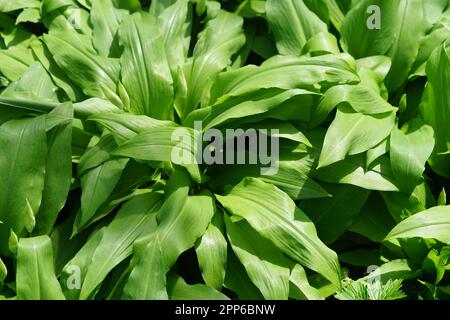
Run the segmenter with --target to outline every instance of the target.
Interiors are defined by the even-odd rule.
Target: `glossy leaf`
[[[59,284],[54,271],[52,245],[48,236],[40,236],[38,237],[20,239],[19,243],[17,261],[17,281],[16,286],[18,299],[25,300],[40,300],[63,300],[65,299],[61,288]]]

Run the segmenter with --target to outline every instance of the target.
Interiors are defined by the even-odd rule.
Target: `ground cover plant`
[[[446,195],[450,186],[450,1],[446,0],[127,0],[0,0],[0,299],[340,299],[345,300],[446,299],[450,297],[450,211]]]

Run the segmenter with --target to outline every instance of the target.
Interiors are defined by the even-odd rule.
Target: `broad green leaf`
[[[18,81],[14,82],[5,89],[2,94],[4,96],[21,98],[24,95],[29,95],[33,97],[37,100],[46,101],[58,102],[57,89],[58,89],[47,72],[39,62],[35,62],[26,70]]]
[[[81,182],[82,195],[81,196],[81,207],[74,226],[74,232],[81,230],[89,224],[95,216],[95,214],[102,204],[106,201],[118,182],[129,159],[114,159],[88,171],[80,178]]]
[[[72,31],[66,31],[64,32],[55,32],[44,36],[44,41],[52,54],[54,59],[60,68],[65,71],[74,83],[78,85],[87,96],[106,99],[119,106],[122,104],[116,92],[119,79],[120,65],[118,59],[107,58],[96,55],[95,51],[92,47],[89,37],[77,34]]]
[[[266,90],[260,90],[255,93],[248,94],[237,97],[233,97],[212,106],[209,114],[204,120],[204,129],[206,130],[213,127],[217,127],[231,120],[241,119],[245,117],[266,113],[285,102],[294,97],[302,95],[316,95],[316,92],[300,89],[285,90],[277,89],[268,89]]]
[[[420,181],[425,168],[425,163],[432,153],[434,146],[434,135],[433,128],[425,124],[418,117],[404,125],[401,130],[396,127],[393,129],[390,140],[390,150],[391,166],[399,188],[403,192],[410,194],[415,187]]]
[[[200,270],[204,280],[207,285],[217,290],[221,290],[224,282],[226,272],[227,260],[227,241],[224,235],[224,228],[221,214],[223,212],[217,211],[214,216],[204,235],[200,239],[195,248]]]
[[[40,8],[26,8],[18,15],[16,21],[16,25],[26,22],[37,23],[39,23],[41,18],[40,12]]]
[[[192,111],[198,108],[207,106],[209,99],[209,90],[215,76],[229,65],[231,64],[231,56],[237,52],[245,42],[245,38],[242,30],[243,18],[221,10],[214,19],[209,20],[206,25],[204,30],[198,35],[198,40],[193,52],[192,56],[184,65],[181,69],[177,83],[178,89],[176,93],[175,108],[182,120]]]
[[[225,196],[216,196],[219,202],[232,214],[246,219],[252,227],[265,238],[269,240],[278,248],[295,261],[319,273],[337,285],[340,285],[340,270],[335,252],[325,246],[317,236],[314,225],[286,194],[274,186],[263,182],[255,178],[246,178],[229,193]]]
[[[305,271],[303,267],[298,264],[297,263],[291,271],[289,281],[290,279],[290,296],[294,296],[296,299],[305,300],[324,300],[324,298],[320,292],[309,284],[307,276]]]
[[[105,228],[100,225],[100,226],[93,230],[93,231],[83,245],[69,261],[65,264],[60,276],[59,280],[64,293],[67,299],[74,300],[79,299],[80,290],[82,285],[82,282],[87,272],[93,256],[95,253],[96,249],[100,244],[105,233]]]
[[[28,8],[37,8],[41,5],[39,0],[19,0],[13,1],[5,0],[1,0],[0,3],[0,12],[9,12],[21,9]]]
[[[380,192],[388,209],[391,215],[397,223],[419,212],[424,211],[428,207],[434,206],[436,203],[426,183],[427,182],[423,182],[415,187],[410,195],[405,195],[404,193],[394,192]]]
[[[164,41],[158,29],[157,20],[149,14],[145,13],[136,13],[125,18],[119,30],[120,43],[124,46],[124,51],[120,60],[122,69],[121,74],[121,78],[124,86],[130,98],[131,113],[139,114],[143,114],[157,119],[164,120],[173,118],[173,83],[171,75],[164,45]]]
[[[98,98],[91,98],[74,104],[74,113],[77,118],[82,119],[86,119],[93,115],[101,113],[122,113],[122,110],[111,102],[107,100]]]
[[[92,42],[94,47],[101,56],[108,57],[108,56],[115,57],[119,57],[121,52],[117,38],[117,31],[122,21],[127,14],[129,14],[128,10],[122,7],[115,7],[112,0],[93,0],[90,14],[90,18],[93,28]]]
[[[392,58],[392,67],[386,79],[387,88],[391,91],[396,91],[407,79],[418,53],[421,40],[429,27],[425,22],[427,10],[430,2],[425,2],[418,0],[401,0],[397,1],[383,0],[362,0],[347,14],[341,30],[342,42],[345,49],[356,58],[378,55],[386,55]]]
[[[263,238],[254,230],[250,226],[246,221],[242,221],[233,223],[226,215],[225,218],[227,235],[234,252],[246,270],[249,277],[255,285],[259,288],[265,299],[272,300],[286,300],[289,295],[289,276],[290,272],[289,267],[290,262],[277,250],[269,240]]]
[[[430,23],[431,25],[434,21],[435,23],[432,28],[429,32],[422,40],[419,49],[418,55],[412,70],[416,70],[413,75],[420,75],[424,76],[425,74],[426,65],[427,61],[437,47],[440,47],[448,38],[449,31],[450,27],[450,10],[448,7],[442,14],[439,19],[439,21],[435,21],[435,17],[439,15],[444,8],[446,4],[446,0],[440,0],[429,4],[435,4],[436,6],[434,9],[429,11],[433,13],[434,19]]]
[[[244,267],[239,261],[234,253],[230,247],[227,256],[227,262],[226,275],[224,283],[224,287],[235,292],[239,299],[244,300],[260,300],[264,299],[261,293],[257,287],[253,283],[248,276]]]
[[[125,285],[122,297],[122,299],[143,300],[168,300],[168,295],[166,287],[166,270],[163,264],[163,253],[158,235],[155,235],[150,241],[142,239],[135,242],[133,249],[133,257],[130,264],[132,271]]]
[[[21,25],[16,25],[14,18],[8,14],[0,13],[0,35],[2,38],[2,44],[0,47],[4,48],[10,48],[19,46],[25,48],[36,39],[36,36]],[[36,8],[29,8],[32,10],[36,10]]]
[[[397,260],[393,260],[383,264],[368,275],[360,279],[367,282],[371,282],[379,280],[383,284],[388,282],[390,280],[402,279],[403,280],[414,279],[420,274],[420,270],[417,270],[409,261],[402,259]]]
[[[203,194],[198,196],[192,196],[188,197],[180,212],[172,210],[166,212],[165,207],[162,207],[158,214],[159,225],[157,230],[163,251],[164,261],[164,267],[168,270],[175,262],[179,255],[188,249],[193,247],[197,239],[201,237],[205,232],[214,214],[214,206],[213,199],[209,196]]]
[[[354,155],[362,153],[374,147],[386,138],[390,133],[395,123],[395,113],[391,112],[377,115],[365,115],[361,113],[357,113],[351,108],[343,105],[338,108],[336,117],[327,132],[317,168],[325,167],[342,160],[348,155]]]
[[[366,152],[366,170],[369,170],[375,162],[378,159],[382,156],[388,153],[390,147],[389,144],[390,137],[381,142],[376,146],[370,149]]]
[[[355,83],[359,81],[359,77],[356,74],[354,63],[349,55],[324,55],[326,56],[314,57],[276,56],[267,60],[260,66],[249,65],[235,70],[231,70],[223,73],[218,76],[212,88],[210,103],[220,102],[231,96],[237,96],[257,91],[261,89],[276,88],[285,89],[285,90],[298,88],[311,89],[314,84],[340,84]]]
[[[110,154],[117,146],[117,145],[112,134],[107,134],[99,138],[97,143],[96,143],[92,147],[92,139],[90,145],[81,158],[78,162],[77,170],[78,176],[82,176],[87,170],[92,169],[110,160],[112,160],[112,156]],[[96,139],[98,137],[94,137],[93,140]]]
[[[47,27],[50,32],[64,32],[69,31],[91,36],[92,32],[92,28],[89,19],[89,11],[79,5],[80,0],[67,0],[60,1],[44,0],[42,8],[42,22]]]
[[[53,245],[54,257],[55,271],[57,275],[61,275],[61,272],[66,264],[74,257],[87,242],[90,234],[93,230],[86,230],[72,237],[73,225],[76,213],[74,208],[71,212],[70,216],[52,230],[50,237]],[[65,282],[60,282],[65,291],[67,286],[63,284]]]
[[[287,155],[282,153],[279,160],[274,164],[278,171],[274,174],[269,172],[265,173],[260,170],[265,168],[260,165],[225,165],[221,165],[210,167],[208,173],[211,178],[207,184],[214,190],[218,192],[222,191],[228,186],[234,186],[240,182],[244,177],[256,177],[265,182],[273,184],[289,195],[292,199],[296,200],[318,198],[328,197],[329,193],[309,176],[315,160],[308,154],[304,154],[294,157],[290,153],[289,156],[294,159],[289,159]]]
[[[394,227],[385,238],[385,241],[389,241],[394,239],[419,237],[435,239],[447,244],[450,244],[450,233],[448,232],[450,223],[450,206],[437,206],[416,214],[404,220]]]
[[[427,85],[424,94],[420,110],[420,113],[425,122],[434,129],[436,142],[432,157],[428,161],[433,170],[439,174],[446,177],[450,177],[450,154],[444,154],[450,150],[450,132],[448,128],[450,101],[448,98],[450,95],[450,91],[448,84],[450,81],[450,56],[448,50],[448,46],[445,44],[435,50],[428,63],[426,72],[428,77]]]
[[[181,254],[194,246],[196,242],[205,232],[214,214],[215,206],[212,197],[207,195],[188,196],[190,179],[186,172],[177,171],[172,176],[166,189],[166,199],[157,214],[158,226],[152,236],[135,247],[132,263],[133,269],[124,289],[124,297],[128,299],[161,299],[167,297],[165,276]]]
[[[383,156],[376,160],[370,168],[366,171],[365,164],[365,160],[363,155],[349,156],[344,160],[320,169],[311,172],[312,177],[325,182],[332,183],[351,184],[368,190],[389,191],[398,191],[395,182],[388,157]]]
[[[192,27],[191,24],[192,13],[188,0],[178,0],[162,12],[158,17],[158,28],[163,38],[170,70],[171,70],[174,80],[179,70],[187,59],[191,39],[190,32]]]
[[[49,236],[41,236],[32,238],[20,238],[17,257],[17,278],[16,287],[18,299],[23,300],[65,300],[64,296],[55,274],[53,260],[52,245]]]
[[[156,213],[161,205],[161,196],[155,193],[147,193],[133,198],[123,206],[111,222],[105,229],[104,234],[89,263],[80,294],[80,299],[87,299],[94,290],[104,279],[111,270],[127,257],[132,254],[132,246],[135,240],[143,236],[147,236],[156,230],[157,226],[156,219]]]
[[[375,242],[381,242],[389,232],[391,228],[395,226],[395,221],[390,214],[383,202],[383,200],[377,193],[372,193],[368,200],[362,209],[360,213],[353,222],[349,229],[352,232],[359,234]]]
[[[313,127],[322,123],[333,109],[341,103],[348,103],[352,108],[354,110],[365,115],[374,115],[396,111],[397,109],[384,100],[380,95],[369,87],[362,85],[342,85],[340,86],[335,86],[326,91],[313,113],[313,117],[310,126]]]
[[[197,146],[198,133],[189,128],[160,127],[162,128],[154,128],[153,130],[141,133],[120,146],[112,152],[113,155],[133,158],[138,160],[159,161],[166,161],[185,166],[195,181],[199,182],[202,180],[201,173],[195,158]]]
[[[299,207],[303,210],[314,223],[317,229],[319,237],[326,244],[332,243],[336,240],[348,229],[363,207],[369,196],[370,191],[349,185],[323,185],[330,192],[332,197],[323,199],[314,199],[302,201]]]
[[[273,33],[276,40],[279,53],[285,55],[300,55],[301,52],[307,41],[318,33],[327,31],[327,26],[319,17],[306,6],[303,0],[288,0],[284,1],[274,0],[267,0],[266,5],[266,13],[269,25]]]
[[[73,109],[71,104],[64,104],[52,111],[47,118],[47,126],[52,116],[59,117],[63,119],[58,121],[56,126],[47,133],[48,146],[46,168],[44,187],[41,204],[39,210],[36,215],[36,225],[34,231],[35,234],[48,234],[55,223],[59,212],[65,205],[71,184],[72,174],[72,159],[71,154],[72,132],[72,126],[71,119],[73,116]]]
[[[44,188],[46,159],[47,155],[47,140],[45,128],[45,117],[42,116],[30,119],[13,120],[3,124],[0,128],[0,145],[2,150],[0,158],[0,189],[3,190],[0,196],[0,220],[10,226],[19,235],[26,231],[31,232],[35,225],[35,215],[38,213],[42,198],[42,192]]]
[[[333,54],[339,54],[340,51],[336,37],[332,34],[327,32],[321,32],[310,38],[304,47],[303,46],[302,55],[307,54],[311,56],[318,56],[332,53]]]
[[[0,50],[0,73],[2,74],[11,81],[17,81],[27,69],[33,62],[33,58],[29,49],[21,46],[19,46]]]
[[[122,143],[131,139],[140,133],[154,129],[152,128],[169,127],[174,127],[178,126],[174,122],[158,120],[142,115],[122,114],[106,113],[102,113],[90,117],[89,120],[94,121],[110,131],[114,137],[117,143]]]
[[[64,91],[71,101],[78,101],[83,99],[84,95],[81,90],[81,89],[77,87],[64,71],[59,67],[53,58],[50,52],[41,40],[32,42],[30,46],[33,52],[33,54],[42,65],[47,71],[56,85]]]
[[[190,285],[185,282],[181,277],[171,275],[168,280],[168,288],[169,296],[171,300],[229,300],[229,298],[225,295],[215,289],[202,284],[198,284]]]

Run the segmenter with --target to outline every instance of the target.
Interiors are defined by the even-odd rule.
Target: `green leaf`
[[[447,203],[447,198],[445,189],[444,187],[439,195],[439,197],[437,201],[437,205],[440,206],[445,206]]]
[[[296,264],[292,270],[289,278],[290,282],[290,296],[294,296],[296,299],[305,300],[324,300],[324,298],[320,292],[309,284],[307,276],[305,271],[303,267],[298,264]]]
[[[399,279],[406,280],[413,279],[420,275],[421,271],[419,270],[407,260],[403,259],[399,259],[397,260],[393,260],[383,264],[377,268],[372,272],[366,276],[360,279],[360,280],[368,282],[378,281],[383,284],[385,284],[389,281]]]
[[[397,185],[401,191],[410,194],[415,187],[420,181],[425,168],[425,164],[432,152],[434,147],[434,135],[433,128],[425,124],[418,117],[404,125],[401,130],[395,127],[392,132],[390,142],[391,167],[397,182]]]
[[[356,58],[378,55],[386,55],[392,58],[392,66],[386,80],[386,85],[390,91],[396,91],[407,79],[418,53],[421,40],[425,35],[428,27],[425,21],[428,3],[418,0],[402,0],[398,1],[380,0],[362,0],[346,15],[341,31],[343,47]],[[373,10],[369,8],[378,8]]]
[[[129,299],[167,299],[166,282],[165,276],[181,254],[194,246],[196,242],[205,232],[214,214],[215,206],[212,197],[207,195],[188,196],[190,180],[188,174],[180,170],[175,172],[172,176],[166,189],[166,199],[157,214],[158,225],[155,234],[136,245],[131,264],[133,268],[125,287],[123,297]]]
[[[30,46],[33,52],[33,54],[36,58],[42,65],[47,71],[56,85],[64,91],[71,101],[78,101],[83,99],[84,95],[79,87],[77,87],[64,71],[59,67],[53,58],[51,53],[42,41],[33,41]]]
[[[82,195],[81,196],[81,208],[74,225],[74,232],[78,232],[87,226],[91,222],[100,206],[106,201],[118,182],[129,159],[116,159],[108,161],[101,165],[88,171],[80,178],[81,182]]]
[[[266,5],[266,13],[269,25],[273,33],[276,40],[279,53],[285,55],[299,55],[308,40],[318,33],[327,31],[327,26],[314,12],[310,11],[302,0],[288,0],[284,1],[272,0],[267,0]]]
[[[136,135],[145,131],[149,131],[154,128],[165,127],[174,127],[178,126],[174,122],[158,120],[142,115],[125,114],[103,113],[92,115],[89,119],[90,121],[94,121],[110,131],[118,144],[125,142],[136,136]]]
[[[327,132],[317,168],[325,167],[342,160],[348,155],[354,155],[362,153],[374,147],[386,138],[390,133],[395,123],[395,113],[391,112],[377,115],[366,115],[354,112],[352,108],[342,105],[338,109],[336,117]]]
[[[300,89],[285,90],[275,89],[268,89],[266,90],[260,90],[254,93],[244,95],[230,98],[220,103],[213,105],[210,109],[210,113],[206,117],[203,124],[205,130],[222,125],[228,121],[232,120],[241,119],[250,116],[254,116],[259,114],[266,113],[292,98],[302,95],[316,95],[316,92]]]
[[[30,50],[22,46],[17,46],[11,48],[0,50],[0,73],[2,74],[11,81],[17,81],[27,69],[33,62],[33,58]]]
[[[263,182],[255,178],[246,178],[229,193],[225,196],[216,196],[219,202],[232,214],[246,219],[252,227],[265,238],[269,240],[284,253],[297,262],[319,273],[337,285],[340,285],[340,269],[335,252],[325,246],[317,236],[314,225],[286,194],[274,186]]]
[[[351,231],[367,238],[374,242],[382,242],[385,237],[394,226],[396,223],[390,214],[383,202],[383,200],[377,193],[372,193],[360,213],[353,222],[349,229]]]
[[[399,222],[421,211],[423,211],[428,207],[435,205],[435,202],[425,182],[423,182],[414,189],[410,195],[405,195],[404,193],[394,192],[380,192],[388,209],[391,215],[395,221]]]
[[[230,300],[227,296],[216,290],[212,288],[202,284],[198,284],[190,285],[185,282],[181,277],[171,275],[168,280],[168,288],[169,296],[171,300]]]
[[[80,299],[87,299],[99,284],[100,285],[110,271],[128,256],[132,254],[132,246],[135,240],[143,236],[147,236],[156,230],[157,226],[156,219],[156,213],[161,205],[161,196],[155,193],[147,193],[133,198],[128,202],[123,205],[121,209],[110,223],[105,229],[103,236],[92,257],[91,261],[87,267],[87,271],[81,288]]]
[[[345,84],[358,82],[359,78],[356,74],[354,63],[348,55],[326,55],[325,56],[315,57],[276,56],[267,60],[260,66],[249,65],[238,69],[225,72],[218,76],[212,88],[210,102],[214,103],[223,101],[231,96],[237,96],[257,91],[261,89],[276,88],[285,89],[285,90],[298,88],[311,89],[313,85],[319,84],[323,85],[330,84]]]
[[[161,128],[155,128],[151,131],[144,132],[139,134],[130,140],[120,146],[112,152],[112,155],[134,158],[138,160],[161,161],[172,162],[186,167],[194,180],[198,182],[202,181],[201,173],[195,159],[198,137],[198,133],[190,128],[159,127]]]
[[[188,0],[178,0],[162,12],[157,18],[158,28],[163,38],[170,70],[171,70],[173,78],[175,79],[179,70],[185,62],[188,56],[191,37],[191,19],[192,11]]]
[[[324,187],[331,193],[332,197],[323,199],[314,199],[302,201],[300,207],[314,223],[318,231],[319,238],[326,244],[332,243],[340,237],[350,226],[363,207],[369,196],[370,191],[359,188],[349,185],[325,185]]]
[[[432,157],[428,161],[433,170],[439,174],[446,177],[450,177],[450,154],[445,154],[450,148],[450,133],[448,127],[450,104],[450,90],[448,86],[450,79],[450,56],[448,52],[448,48],[445,44],[435,50],[427,65],[427,70],[428,82],[424,94],[420,110],[420,113],[425,122],[434,129],[436,142]]]
[[[416,214],[399,223],[398,225],[394,227],[384,240],[388,241],[401,238],[413,238],[415,237],[435,239],[447,244],[450,244],[450,235],[448,231],[450,223],[450,206],[437,206]]]
[[[39,8],[26,8],[18,15],[16,21],[16,26],[20,23],[27,22],[35,23],[39,23],[40,19],[41,19],[40,10]]]
[[[374,115],[396,111],[397,109],[384,100],[380,95],[369,87],[362,85],[341,85],[339,86],[335,86],[326,91],[326,92],[321,99],[319,104],[314,111],[312,120],[310,126],[314,127],[322,123],[333,109],[335,107],[342,103],[349,103],[353,110],[354,110],[365,115]]]
[[[204,235],[200,239],[195,248],[200,270],[204,280],[207,285],[217,290],[221,290],[224,282],[226,272],[227,260],[227,248],[228,244],[223,232],[224,228],[220,210],[214,216]]]
[[[265,299],[272,300],[287,300],[289,293],[289,276],[290,272],[289,267],[290,262],[276,249],[270,241],[263,238],[244,221],[232,223],[226,215],[225,218],[227,234],[232,248],[238,258],[246,270],[249,277],[255,285],[259,288]]]
[[[4,283],[3,282],[5,279],[7,275],[7,269],[1,258],[0,259],[0,283]]]
[[[9,12],[21,9],[28,8],[37,8],[41,5],[39,0],[17,0],[12,2],[8,0],[1,0],[0,3],[0,12]]]
[[[348,157],[344,160],[312,172],[312,177],[328,183],[332,183],[351,184],[368,190],[389,191],[398,191],[398,188],[396,187],[392,171],[390,167],[390,162],[387,157],[383,156],[376,160],[369,170],[365,170],[365,160],[363,155],[357,155],[355,156]]]
[[[311,178],[310,175],[314,162],[311,156],[307,154],[301,154],[298,156],[292,156],[292,154],[282,153],[280,156],[280,160],[275,163],[275,166],[279,171],[275,174],[268,173],[266,174],[261,171],[265,167],[260,165],[220,165],[209,168],[208,174],[211,178],[208,182],[208,184],[214,191],[221,192],[229,186],[234,186],[240,182],[244,177],[255,177],[265,182],[273,184],[289,195],[294,200],[330,197],[329,193],[320,185]]]
[[[117,38],[117,33],[119,26],[124,18],[129,12],[125,7],[119,6],[115,7],[112,0],[93,0],[90,14],[90,18],[93,28],[92,41],[94,47],[99,54],[100,55],[106,57],[119,57],[121,52]]]
[[[167,59],[163,38],[159,32],[157,22],[155,18],[149,14],[145,13],[136,13],[125,18],[119,30],[120,43],[124,46],[124,51],[120,59],[122,69],[121,73],[121,77],[124,87],[130,98],[131,111],[136,114],[143,114],[158,119],[164,120],[173,118],[173,83]]]
[[[204,30],[198,36],[198,40],[195,46],[192,57],[185,63],[180,72],[177,82],[178,89],[176,94],[175,107],[181,119],[183,119],[192,111],[198,108],[207,106],[209,99],[209,91],[212,81],[217,74],[231,64],[231,56],[237,52],[243,45],[245,41],[245,37],[242,30],[243,20],[241,17],[232,14],[221,10],[214,19],[208,21]]]
[[[135,242],[133,249],[133,257],[130,264],[132,271],[125,285],[122,297],[122,299],[145,300],[168,300],[168,294],[166,288],[166,276],[167,270],[164,268],[163,253],[158,235],[155,235],[150,241],[147,239],[142,239]]]
[[[65,300],[64,296],[55,274],[53,260],[52,245],[49,236],[41,236],[32,238],[20,238],[17,257],[17,278],[16,282],[17,294],[18,299],[23,300]]]
[[[29,95],[37,100],[46,101],[58,102],[57,89],[58,89],[47,72],[39,62],[35,62],[26,70],[18,81],[11,84],[3,91],[2,95],[12,97],[17,97],[19,98],[25,95]],[[39,82],[35,80],[39,78]]]
[[[52,228],[56,221],[58,214],[64,206],[66,202],[72,178],[72,159],[71,155],[72,133],[72,126],[71,119],[73,116],[73,109],[71,104],[63,104],[52,111],[47,118],[47,126],[50,121],[51,117],[55,117],[62,118],[56,124],[48,133],[48,147],[46,169],[44,187],[41,204],[39,210],[36,215],[36,225],[34,231],[35,234],[48,234]]]
[[[0,158],[0,189],[4,191],[0,194],[0,220],[9,225],[19,236],[25,229],[29,232],[32,231],[35,225],[35,216],[38,212],[42,197],[42,192],[44,188],[46,159],[47,155],[47,139],[45,129],[45,116],[30,119],[13,120],[3,124],[0,128],[0,145],[2,150]]]
[[[80,87],[86,96],[101,98],[109,100],[116,105],[121,106],[121,101],[116,93],[119,79],[120,65],[119,61],[115,59],[97,56],[91,44],[90,38],[86,36],[78,34],[72,31],[65,31],[63,32],[55,32],[44,36],[44,41],[52,54],[54,59],[60,68],[65,71],[74,83]]]
[[[263,298],[262,294],[249,278],[247,273],[243,265],[241,264],[231,248],[229,248],[227,256],[227,262],[226,275],[224,285],[227,289],[231,290],[236,293],[239,299],[244,300],[262,300]]]

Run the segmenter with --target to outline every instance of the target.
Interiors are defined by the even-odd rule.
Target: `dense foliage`
[[[445,299],[450,297],[450,211],[446,195],[450,186],[450,1],[444,0],[72,0],[0,0],[0,299]],[[276,172],[265,172],[268,163],[223,164],[174,161],[174,152],[195,152],[174,140],[174,134],[196,142],[202,133],[253,128],[279,144]],[[223,157],[226,141],[204,142],[195,147]],[[250,159],[253,150],[246,144],[240,152]]]

